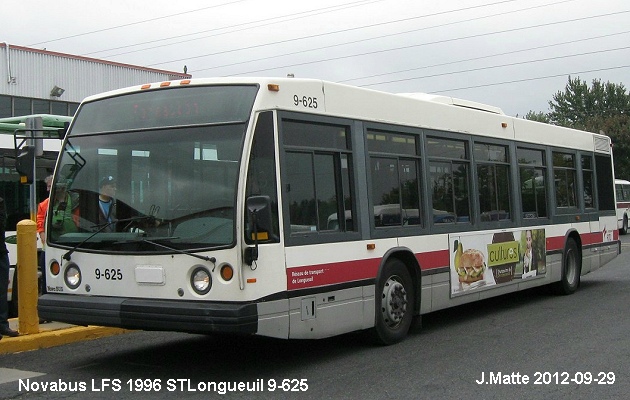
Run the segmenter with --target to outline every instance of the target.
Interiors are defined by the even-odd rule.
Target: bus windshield
[[[255,93],[250,91],[251,95],[248,100],[249,111],[235,119],[235,115],[227,115],[227,121],[219,121],[216,114],[204,124],[200,116],[192,126],[182,119],[183,126],[174,125],[182,116],[163,119],[164,126],[149,122],[138,123],[115,121],[109,127],[99,115],[99,101],[89,103],[89,113],[78,112],[76,124],[80,129],[78,135],[70,131],[64,146],[57,170],[49,206],[47,232],[49,243],[95,251],[160,253],[231,246],[235,243],[235,209],[238,174],[245,132]],[[144,94],[147,98],[146,104],[154,104],[153,91],[131,95],[139,108],[143,107]],[[80,121],[83,115],[97,121],[95,134],[88,131],[90,125]],[[110,103],[105,99],[103,103],[105,113],[109,112]]]

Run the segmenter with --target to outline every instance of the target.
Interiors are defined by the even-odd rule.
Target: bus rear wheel
[[[624,214],[621,230],[620,228],[619,232],[622,236],[623,235],[627,234],[628,228],[628,216]]]
[[[561,281],[554,283],[554,290],[557,294],[566,295],[574,293],[580,285],[581,266],[582,262],[578,247],[574,239],[570,238],[567,241],[563,255]]]
[[[390,259],[385,265],[377,284],[375,301],[376,305],[376,311],[374,333],[375,338],[378,343],[386,345],[393,344],[403,340],[406,336],[409,330],[413,318],[414,290],[410,275],[404,263],[397,259]]]

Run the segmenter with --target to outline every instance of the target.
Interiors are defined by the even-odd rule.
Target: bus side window
[[[517,150],[517,157],[519,165],[520,190],[523,215],[524,219],[544,218],[548,217],[547,212],[547,191],[546,168],[545,161],[546,159],[544,150],[521,148],[520,146]]]
[[[481,221],[493,221],[508,220],[512,218],[510,204],[510,185],[509,152],[507,146],[477,142],[474,146],[475,161],[477,165],[478,195],[479,202]]]
[[[575,154],[555,151],[552,153],[553,157],[553,165],[554,181],[556,200],[556,208],[571,208],[573,209],[577,207],[577,168],[575,162]]]
[[[426,140],[427,154],[429,158],[429,180],[433,210],[433,224],[471,222],[471,207],[469,182],[470,178],[470,155],[468,142],[461,140],[448,139],[430,136]]]
[[[415,226],[422,225],[420,182],[421,171],[418,141],[419,137],[413,134],[367,128],[367,145],[370,157],[371,198],[372,196],[374,223],[374,227]]]
[[[326,232],[347,232],[355,230],[352,215],[354,204],[351,181],[352,171],[352,162],[350,146],[350,128],[346,125],[297,120],[283,119],[282,126],[283,144],[285,148],[285,167],[283,187],[288,204],[288,234],[299,235]]]

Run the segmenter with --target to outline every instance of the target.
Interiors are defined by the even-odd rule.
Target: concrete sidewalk
[[[79,326],[56,322],[51,322],[39,325],[39,332],[34,334],[21,335],[17,337],[10,337],[4,336],[0,342],[0,355],[47,348],[66,344],[79,341],[97,339],[102,337],[126,333],[132,331],[119,328],[112,328],[96,326]],[[19,322],[17,318],[9,320],[11,329],[18,330]]]

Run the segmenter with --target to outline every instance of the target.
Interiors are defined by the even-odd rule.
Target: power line
[[[270,59],[338,47],[344,45],[355,44],[372,40],[437,28],[479,20],[524,11],[546,7],[563,3],[577,1],[575,0],[562,0],[557,2],[494,14],[464,20],[404,31],[369,38],[304,50],[235,63],[206,68],[196,70],[202,71],[243,64]],[[173,60],[152,64],[149,66],[154,66],[172,62],[185,61],[193,59],[219,55],[239,51],[279,44],[343,33],[369,28],[377,27],[390,24],[408,21],[462,11],[469,11],[473,9],[491,6],[504,3],[518,1],[520,0],[505,0],[499,2],[476,6],[469,7],[402,19],[386,22],[339,30],[321,34],[311,35],[293,39],[289,39],[270,43],[218,52],[191,57]]]
[[[102,32],[145,23],[154,21],[173,17],[191,13],[213,8],[216,8],[237,3],[243,2],[249,0],[237,0],[212,6],[205,7],[193,10],[176,13],[145,20],[138,21],[134,22],[110,27],[101,29],[68,36],[49,40],[36,43],[29,45],[30,47],[39,45],[63,40]]]
[[[347,79],[336,81],[341,83],[384,76],[388,76],[395,74],[420,70],[425,69],[450,65],[466,62],[480,60],[494,57],[510,55],[529,51],[538,50],[586,41],[599,39],[614,36],[630,33],[630,30],[621,32],[609,34],[590,37],[587,38],[561,42],[547,45],[539,46],[499,53],[446,62],[407,69],[394,71]],[[362,86],[370,86],[380,84],[386,82],[376,82],[378,83],[359,85]]]
[[[587,70],[568,73],[544,76],[540,77],[529,78],[507,81],[499,82],[455,88],[444,89],[428,92],[426,93],[432,94],[457,91],[462,90],[475,89],[479,88],[509,84],[526,82],[545,79],[555,78],[581,74],[605,71],[627,68],[630,68],[630,65],[619,66],[606,68]]]
[[[588,52],[559,56],[545,58],[504,64],[495,65],[456,71],[446,72],[418,77],[407,78],[394,80],[384,81],[376,83],[361,85],[358,86],[365,87],[383,84],[396,83],[405,81],[423,79],[449,75],[493,69],[534,63],[568,58],[616,51],[630,49],[630,46],[626,46],[618,48]]]
[[[437,44],[448,43],[468,39],[477,38],[506,33],[562,24],[622,14],[630,12],[630,10],[617,12],[560,21],[517,28],[513,28],[504,30],[472,35],[417,44],[367,52],[347,55],[305,62],[248,71],[231,75],[236,76],[282,68],[287,68],[309,64],[320,63],[362,56],[371,55],[394,51],[403,50]],[[242,62],[196,70],[202,71],[241,64],[269,59],[277,57],[268,57]],[[305,51],[291,53],[285,55],[290,55],[300,53]]]
[[[369,1],[363,0],[340,5],[333,6],[290,14],[272,18],[268,18],[224,27],[206,30],[154,40],[123,46],[97,51],[84,54],[89,55],[138,46],[191,36],[209,32],[219,31],[234,28],[245,27],[241,29],[237,29],[226,32],[221,32],[211,35],[189,39],[184,41],[174,42],[146,48],[108,55],[108,57],[112,57],[174,45],[208,38],[242,31],[254,28],[258,28],[275,24],[279,22],[285,22],[341,10],[384,1],[385,0],[373,0]],[[264,22],[264,24],[248,27],[247,26],[259,23]],[[173,60],[177,62],[182,60]]]
[[[195,58],[199,58],[218,55],[228,53],[279,44],[327,36],[359,30],[381,26],[403,22],[407,22],[413,20],[446,14],[455,12],[473,10],[471,9],[486,7],[504,3],[514,2],[520,0],[503,0],[493,3],[468,7],[429,14],[420,16],[412,17],[391,21],[361,26],[360,27],[348,28],[320,34],[311,35],[269,43],[259,45],[224,51],[201,55],[182,59],[172,60],[154,64],[152,64],[153,66],[171,62],[186,61]],[[563,0],[562,2],[576,1],[574,0]],[[335,46],[344,45],[342,44],[337,44]],[[373,39],[365,39],[369,41]],[[313,50],[305,50],[309,52]]]

